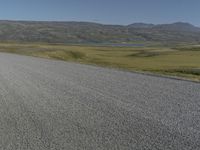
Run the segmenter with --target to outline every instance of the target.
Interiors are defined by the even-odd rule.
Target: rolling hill
[[[64,22],[30,21],[12,21],[0,20],[0,41],[28,42],[37,42],[60,43],[122,43],[145,42],[150,42],[173,43],[180,43],[184,42],[189,43],[200,43],[200,28],[192,25],[188,23],[179,22],[171,24],[162,24],[158,25],[141,23],[136,23],[125,26],[119,25],[105,25],[96,23],[84,22]]]

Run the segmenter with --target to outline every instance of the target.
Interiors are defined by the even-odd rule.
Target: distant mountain
[[[171,24],[163,24],[159,25],[140,23],[135,23],[127,26],[117,25],[105,25],[96,23],[84,22],[59,22],[21,21],[8,21],[2,20],[0,23],[0,41],[9,41],[32,42],[38,42],[61,43],[129,43],[143,41],[155,42],[170,43],[191,42],[200,43],[200,28],[194,26],[188,23],[179,22]]]
[[[199,43],[200,41],[200,28],[192,25],[192,24],[181,22],[175,22],[177,23],[167,24],[154,25],[150,24],[143,24],[141,25],[146,27],[137,27],[137,29],[134,25],[131,29],[129,24],[128,28],[129,26],[129,33],[143,37],[146,41],[151,41],[167,43],[182,43],[180,42],[192,43],[190,42]]]
[[[200,30],[200,28],[194,26],[194,25],[188,23],[180,22],[176,22],[178,23],[167,24],[163,24],[154,26],[155,29],[163,30],[174,31],[180,31],[195,32],[199,32]]]
[[[138,23],[134,23],[127,26],[130,28],[151,28],[155,26],[154,24]]]
[[[127,26],[127,27],[132,28],[143,28],[154,29],[161,30],[176,31],[193,31],[195,32],[198,31],[196,32],[200,31],[200,28],[188,23],[182,22],[175,22],[177,23],[167,24],[163,24],[157,25],[153,24],[139,23],[134,23]]]

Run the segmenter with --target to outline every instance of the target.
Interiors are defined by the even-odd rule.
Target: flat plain
[[[187,45],[189,44],[175,45],[170,47],[168,46],[156,45],[132,47],[121,46],[111,46],[71,45],[56,44],[34,43],[0,43],[0,52],[6,52],[19,54],[39,57],[46,58],[77,62],[87,64],[92,64],[114,68],[119,68],[131,71],[138,71],[151,72],[159,74],[169,75],[182,77],[198,81],[200,80],[200,45]]]

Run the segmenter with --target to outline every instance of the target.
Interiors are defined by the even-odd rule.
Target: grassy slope
[[[37,44],[28,44],[6,43],[0,43],[0,51],[20,54],[40,57],[71,61],[90,64],[96,64],[104,66],[123,68],[129,70],[147,71],[184,77],[186,77],[191,79],[200,80],[200,47],[188,47],[180,48],[182,47],[171,49],[173,48],[159,47],[132,48],[124,47],[108,47],[86,46],[79,46],[59,45]]]

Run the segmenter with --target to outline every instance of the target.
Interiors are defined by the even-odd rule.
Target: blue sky
[[[155,23],[155,24],[176,22],[178,21],[189,22],[195,25],[200,26],[200,0],[0,0],[0,19],[7,20],[33,20],[72,21],[87,21],[98,22],[108,24],[128,24],[136,22]]]

